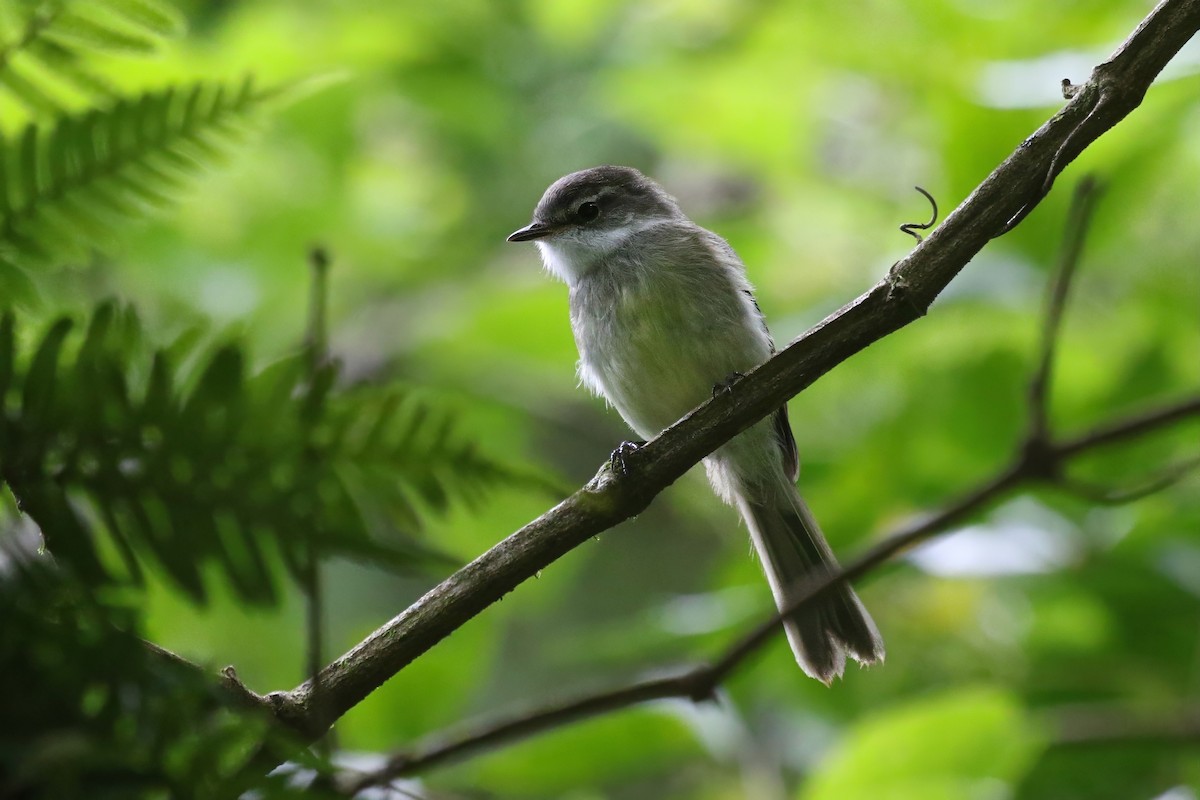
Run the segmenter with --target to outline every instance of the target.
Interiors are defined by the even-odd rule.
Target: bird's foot
[[[645,440],[637,441],[623,441],[610,455],[610,465],[613,471],[619,474],[628,474],[630,470],[627,460],[635,452],[646,444]]]
[[[712,396],[715,397],[720,394],[729,392],[737,381],[745,377],[743,373],[734,371],[730,373],[726,378],[714,385],[712,389]]]

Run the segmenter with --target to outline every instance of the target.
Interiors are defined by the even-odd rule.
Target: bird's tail
[[[766,500],[751,499],[740,493],[736,499],[750,530],[752,539],[764,567],[778,607],[782,611],[837,567],[837,562],[811,512],[795,488],[789,484]],[[847,583],[826,592],[783,623],[797,661],[806,674],[827,684],[843,673],[847,654],[864,665],[881,662],[885,655],[883,641],[871,617]]]

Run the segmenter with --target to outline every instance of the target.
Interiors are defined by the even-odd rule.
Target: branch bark
[[[1200,29],[1200,0],[1163,0],[1109,59],[1099,66],[1066,106],[1026,140],[922,243],[873,288],[823,321],[733,387],[697,409],[627,459],[623,474],[603,468],[588,484],[454,574],[319,673],[321,703],[314,703],[312,682],[269,696],[278,718],[310,741],[321,737],[337,719],[421,654],[534,574],[590,538],[643,511],[654,497],[709,453],[774,410],[850,356],[924,315],[935,298],[989,240],[1005,232],[1041,200],[1059,172],[1092,142],[1140,104],[1147,88],[1173,55]]]

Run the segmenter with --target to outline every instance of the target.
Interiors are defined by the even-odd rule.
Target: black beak
[[[507,241],[512,242],[520,242],[534,240],[543,238],[555,232],[556,228],[540,222],[534,222],[514,232],[507,237]]]

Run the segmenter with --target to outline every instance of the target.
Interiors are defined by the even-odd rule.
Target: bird
[[[571,329],[579,352],[578,372],[582,383],[607,401],[638,435],[649,441],[721,389],[767,360],[776,350],[741,260],[725,239],[691,221],[673,196],[634,167],[605,165],[573,172],[550,184],[536,205],[531,222],[508,236],[508,242],[535,242],[546,270],[568,286]],[[785,405],[735,437],[704,459],[709,482],[722,501],[737,508],[746,524],[778,608],[782,612],[837,568],[837,561],[809,507],[796,487],[800,459]],[[843,674],[847,656],[865,665],[882,662],[886,651],[878,628],[849,584],[843,581],[783,620],[786,635],[799,666],[808,675],[828,685]]]

